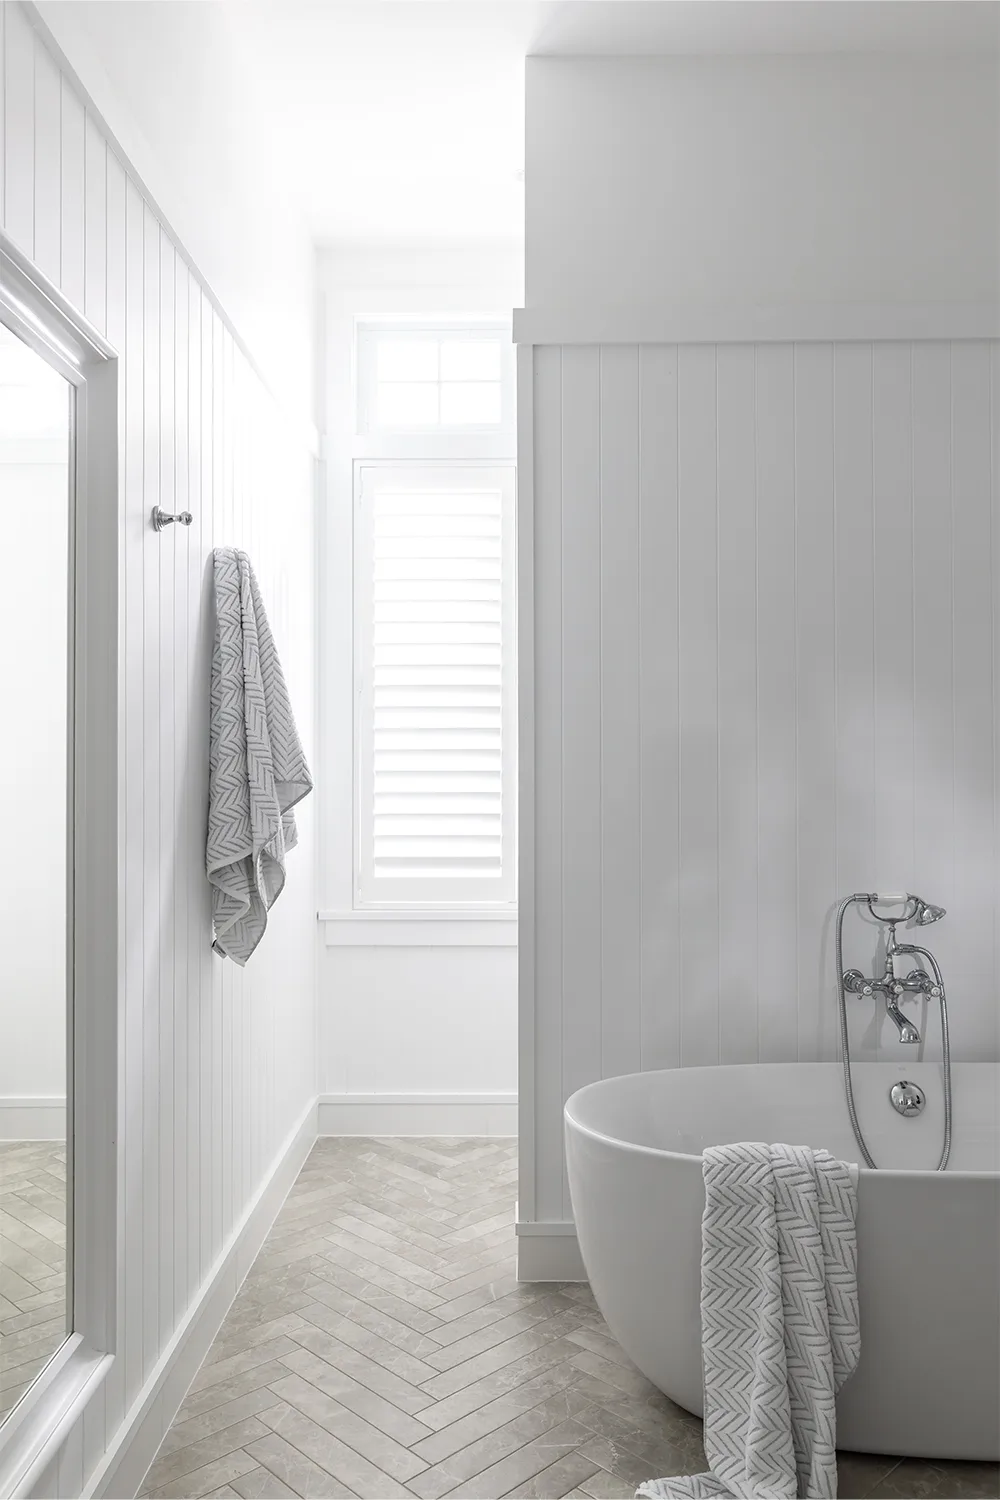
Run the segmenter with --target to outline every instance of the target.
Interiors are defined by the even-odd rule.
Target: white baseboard
[[[206,1278],[199,1293],[111,1442],[97,1471],[88,1479],[85,1496],[135,1496],[158,1448],[205,1357],[237,1293],[316,1139],[316,1105],[313,1101],[290,1134],[265,1179]]]
[[[409,1094],[322,1094],[319,1099],[318,1130],[319,1136],[517,1136],[517,1093],[485,1094],[445,1094],[419,1093]]]
[[[0,1096],[0,1141],[45,1141],[66,1139],[66,1101],[64,1096]]]
[[[574,1223],[570,1221],[520,1221],[516,1223],[517,1245],[517,1280],[527,1282],[564,1281],[585,1283],[588,1279],[579,1248]]]

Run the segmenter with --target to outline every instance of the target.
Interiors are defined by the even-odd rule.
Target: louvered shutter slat
[[[372,778],[371,782],[372,864],[374,877],[437,880],[500,878],[503,868],[503,496],[499,489],[471,484],[444,488],[375,486],[372,498],[370,563],[372,608],[370,644]]]

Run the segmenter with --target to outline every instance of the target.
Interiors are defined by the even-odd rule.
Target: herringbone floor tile
[[[66,1338],[66,1148],[60,1141],[0,1142],[0,1423]]]
[[[625,1500],[645,1478],[704,1469],[700,1424],[648,1383],[611,1337],[585,1284],[518,1284],[514,1277],[515,1147],[510,1141],[337,1138],[317,1143],[144,1481],[143,1495],[159,1497],[358,1497],[362,1500],[523,1497],[527,1500]],[[985,1496],[991,1465],[923,1465],[918,1476],[920,1495]],[[844,1454],[841,1496],[864,1497],[897,1471],[897,1460]]]

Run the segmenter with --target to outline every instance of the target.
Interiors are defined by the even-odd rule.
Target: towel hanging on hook
[[[213,553],[216,618],[211,694],[209,823],[206,856],[207,874],[212,887],[214,951],[244,966],[266,929],[268,911],[285,885],[285,854],[298,842],[292,807],[312,790],[312,782],[293,717],[286,686],[255,575],[246,552],[218,547]]]

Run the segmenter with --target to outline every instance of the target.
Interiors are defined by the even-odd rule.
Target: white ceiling
[[[199,160],[225,175],[249,141],[262,169],[279,172],[320,243],[416,243],[517,240],[522,230],[523,65],[526,54],[996,50],[1000,7],[994,0],[584,0],[580,3],[528,3],[518,0],[148,0],[142,5],[76,0],[108,71],[153,148],[168,151],[177,129],[177,106],[189,101],[188,134],[196,137]]]

